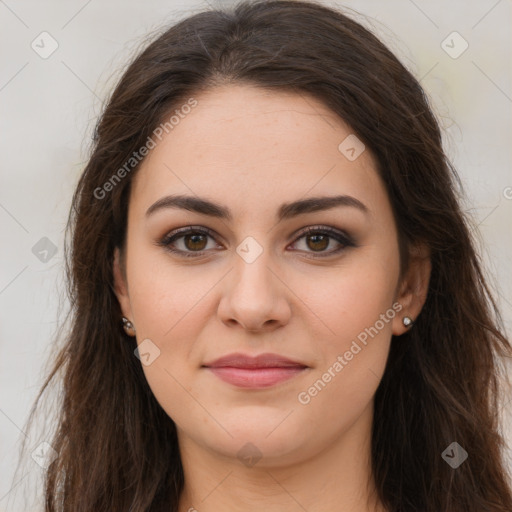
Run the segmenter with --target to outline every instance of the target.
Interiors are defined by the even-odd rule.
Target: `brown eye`
[[[306,228],[295,241],[293,245],[297,245],[300,241],[304,240],[303,247],[297,249],[302,252],[312,254],[314,258],[330,256],[343,251],[347,248],[356,246],[355,242],[346,234],[331,227],[315,226]],[[160,240],[159,239],[158,245],[163,247],[170,252],[185,257],[200,257],[213,248],[208,246],[208,239],[215,241],[214,232],[206,228],[190,226],[173,231]],[[214,245],[214,250],[220,247]]]
[[[320,235],[307,235],[306,239],[310,242],[308,245],[312,250],[317,251],[322,251],[326,249],[329,245],[329,237],[324,235]]]
[[[192,251],[201,251],[205,249],[207,242],[207,236],[203,234],[191,234],[183,236],[184,244],[186,248]]]
[[[175,231],[165,236],[158,244],[170,252],[188,257],[201,256],[208,248],[208,239],[214,239],[212,232],[205,228],[197,228],[187,227]]]
[[[316,227],[309,227],[303,231],[296,240],[293,245],[297,245],[304,238],[303,248],[299,247],[297,248],[306,253],[317,253],[314,257],[321,257],[328,256],[339,253],[349,247],[356,247],[355,242],[347,235],[330,227],[314,226]],[[335,246],[330,250],[325,250],[331,246]]]

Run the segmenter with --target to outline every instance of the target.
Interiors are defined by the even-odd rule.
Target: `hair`
[[[379,499],[392,512],[511,512],[512,496],[503,453],[505,442],[499,431],[500,359],[512,354],[498,309],[484,275],[470,221],[458,203],[463,194],[459,176],[444,153],[440,129],[424,91],[416,79],[370,31],[340,11],[312,1],[244,1],[229,9],[202,11],[173,24],[135,56],[114,89],[96,125],[90,157],[74,193],[67,226],[65,254],[71,321],[69,331],[33,406],[32,413],[48,385],[62,372],[62,400],[51,445],[59,455],[45,472],[45,512],[132,511],[177,511],[184,480],[175,425],[154,397],[134,352],[136,341],[121,330],[121,309],[114,293],[113,254],[118,246],[124,256],[130,186],[140,162],[100,200],[97,191],[144,145],[156,128],[190,97],[223,85],[240,84],[315,97],[340,117],[371,152],[392,205],[400,247],[401,276],[408,269],[408,253],[420,242],[430,249],[432,267],[427,298],[413,328],[398,338],[393,335],[385,371],[374,398],[374,418],[371,435],[371,464]],[[455,470],[443,460],[442,452],[455,440],[469,453],[469,458]]]

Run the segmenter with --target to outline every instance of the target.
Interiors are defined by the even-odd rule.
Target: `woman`
[[[205,11],[176,24],[147,47],[128,68],[113,93],[96,128],[93,151],[75,192],[69,223],[72,235],[69,264],[72,328],[38,399],[60,370],[63,374],[63,399],[58,430],[50,444],[58,455],[47,468],[46,511],[256,511],[503,512],[512,510],[512,499],[498,427],[498,357],[512,354],[498,312],[483,275],[466,220],[457,201],[457,175],[443,153],[439,128],[420,85],[376,37],[340,12],[314,3],[291,1],[243,2],[232,11]]]

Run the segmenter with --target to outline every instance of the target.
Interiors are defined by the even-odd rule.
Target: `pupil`
[[[196,244],[200,244],[201,246],[201,241],[202,241],[204,245],[204,240],[199,240],[205,236],[201,234],[200,234],[195,234],[191,235],[186,235],[186,244],[189,249],[193,250],[193,249],[197,250],[201,250],[205,248],[203,247],[197,247]],[[187,243],[189,241],[193,242],[192,243],[192,247],[191,244]]]
[[[327,237],[324,235],[310,235],[309,239],[312,240],[313,238],[313,243],[318,243],[314,241],[320,239],[321,246],[316,248],[312,247],[311,248],[316,250],[320,249],[320,250],[324,249],[328,246]],[[322,243],[323,241],[323,245]]]

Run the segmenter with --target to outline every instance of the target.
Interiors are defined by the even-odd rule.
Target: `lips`
[[[251,356],[239,353],[234,353],[202,365],[209,370],[216,376],[222,380],[237,387],[259,389],[273,386],[279,383],[289,379],[305,371],[309,366],[297,361],[275,354],[261,354],[257,356]]]
[[[307,365],[276,354],[267,353],[256,356],[251,356],[239,353],[233,353],[206,364],[204,366],[212,368],[217,368],[230,367],[246,369],[271,368],[288,368],[295,367],[306,368]]]

